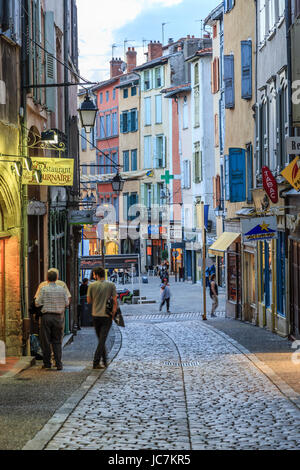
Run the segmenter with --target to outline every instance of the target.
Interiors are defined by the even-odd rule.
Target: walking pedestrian
[[[87,278],[84,278],[81,285],[80,286],[80,305],[78,306],[77,315],[77,330],[81,330],[82,318],[84,317],[87,300],[88,285],[89,281]]]
[[[41,307],[42,314],[41,323],[40,337],[43,354],[43,369],[51,369],[51,344],[53,350],[56,366],[58,371],[63,370],[62,359],[62,344],[65,320],[64,317],[65,310],[69,303],[69,299],[65,288],[57,284],[57,273],[49,270],[47,278],[47,284],[41,288],[37,298],[36,299],[36,306]]]
[[[105,280],[105,270],[101,267],[93,271],[96,281],[89,286],[87,296],[87,302],[92,305],[92,312],[93,322],[98,339],[98,346],[95,352],[93,363],[93,369],[99,369],[107,367],[107,355],[105,345],[105,343],[118,307],[116,287],[114,283]],[[112,318],[107,312],[106,309],[108,300],[112,298],[113,300]],[[103,365],[100,364],[101,358],[103,361]]]
[[[170,313],[170,302],[171,294],[167,279],[166,278],[161,286],[161,299],[160,310],[161,312],[162,308],[166,302],[167,308],[167,312]]]
[[[214,273],[211,277],[210,286],[209,284],[210,292],[210,296],[213,301],[212,306],[211,315],[212,317],[216,317],[215,312],[218,306],[218,287],[216,281],[216,276]]]

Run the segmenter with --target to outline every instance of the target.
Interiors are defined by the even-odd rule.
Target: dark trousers
[[[107,356],[106,349],[105,345],[108,334],[112,325],[112,319],[107,317],[93,317],[93,322],[98,339],[98,346],[95,352],[94,359],[94,365],[99,365],[101,358],[102,358],[105,365],[107,364]]]
[[[62,366],[62,345],[64,330],[64,315],[53,314],[49,313],[43,314],[41,321],[40,338],[41,346],[43,353],[43,362],[46,367],[51,367],[51,345],[52,345],[56,366],[58,367]]]
[[[167,305],[167,310],[169,313],[170,307],[170,298],[168,298],[161,302],[160,309],[161,312],[163,305],[164,307],[165,302]]]

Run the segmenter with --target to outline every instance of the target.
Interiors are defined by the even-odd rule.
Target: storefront
[[[241,234],[236,232],[224,232],[213,245],[209,248],[209,254],[220,258],[226,257],[227,275],[226,286],[227,284],[226,313],[229,318],[242,319],[242,306],[241,302],[242,296],[241,267]]]

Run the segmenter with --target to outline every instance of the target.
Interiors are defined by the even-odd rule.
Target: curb
[[[225,333],[216,329],[216,328],[210,325],[205,324],[203,327],[208,329],[220,336],[230,343],[238,350],[247,357],[250,362],[264,374],[293,405],[300,411],[300,394],[295,391],[268,366],[255,355],[235,340]]]
[[[3,379],[13,378],[14,377],[20,373],[34,365],[35,365],[36,361],[35,357],[27,356],[26,357],[22,357],[13,367],[10,371],[0,376],[0,380]]]
[[[90,374],[81,385],[54,414],[52,417],[36,435],[34,438],[26,443],[22,450],[43,450],[57,433],[73,411],[90,390],[105,371],[92,370]],[[122,344],[122,338],[121,333],[118,327],[115,327],[115,339],[114,344],[109,354],[109,364],[113,361],[120,351]]]

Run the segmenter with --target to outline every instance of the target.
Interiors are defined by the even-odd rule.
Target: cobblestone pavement
[[[197,320],[159,322],[131,319],[127,318],[127,326],[122,331],[122,346],[119,354],[90,391],[71,414],[61,429],[48,444],[47,449],[93,449],[119,450],[158,449],[162,450],[219,449],[298,449],[300,441],[300,411],[242,354],[230,343]]]

